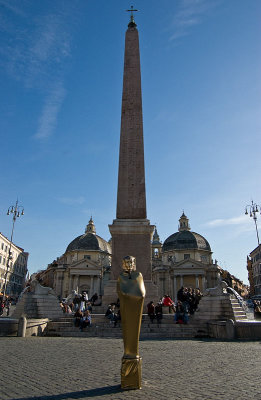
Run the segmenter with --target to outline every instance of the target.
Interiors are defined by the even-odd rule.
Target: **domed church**
[[[109,277],[109,272],[111,264],[111,246],[108,242],[96,234],[96,229],[93,221],[91,217],[83,235],[77,237],[68,245],[64,254],[51,264],[50,264],[46,270],[41,272],[40,276],[42,283],[53,288],[60,298],[67,297],[74,289],[79,293],[86,291],[89,297],[96,293],[99,295],[103,295],[103,285]]]
[[[183,213],[179,220],[179,227],[178,231],[168,237],[162,245],[157,230],[155,228],[152,244],[152,274],[154,283],[158,286],[160,296],[167,294],[171,295],[173,299],[177,299],[177,292],[182,286],[186,287],[199,288],[202,292],[207,288],[216,286],[219,280],[220,274],[220,269],[215,261],[213,264],[211,248],[207,240],[201,235],[191,231],[188,217]]]

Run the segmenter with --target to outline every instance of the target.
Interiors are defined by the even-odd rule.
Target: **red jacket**
[[[169,296],[167,296],[163,298],[163,305],[166,306],[172,306],[173,304],[173,302]]]

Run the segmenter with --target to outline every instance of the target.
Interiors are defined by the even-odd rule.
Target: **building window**
[[[191,258],[190,257],[190,254],[184,254],[184,260],[187,259]]]
[[[3,259],[3,265],[7,264],[6,263],[6,259],[4,257]]]
[[[2,256],[0,254],[0,263],[2,263]]]
[[[89,255],[84,255],[84,259],[86,259],[90,260],[91,258],[91,256]]]
[[[3,242],[1,246],[2,250],[4,249],[4,244]]]
[[[207,256],[201,256],[201,261],[203,262],[207,262]]]

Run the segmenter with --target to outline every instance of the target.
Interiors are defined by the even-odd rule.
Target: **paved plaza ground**
[[[0,400],[54,400],[85,399],[90,398],[104,400],[111,399],[115,400],[120,399],[151,400],[155,399],[210,400],[228,399],[233,400],[261,400],[261,384],[260,380],[261,360],[261,342],[226,342],[207,340],[145,340],[140,342],[140,352],[143,359],[143,386],[141,390],[129,391],[120,391],[120,368],[123,345],[121,339],[90,338],[60,338],[40,337],[20,338],[4,337],[0,339],[1,359],[1,377]]]

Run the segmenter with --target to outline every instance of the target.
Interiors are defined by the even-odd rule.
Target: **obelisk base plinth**
[[[142,358],[128,359],[123,357],[122,359],[121,374],[121,388],[125,390],[136,389],[141,389],[142,369]]]
[[[109,280],[104,287],[104,294],[102,298],[102,304],[103,306],[107,306],[112,303],[117,303],[118,295],[116,289],[116,280]],[[150,280],[145,280],[144,282],[146,291],[146,295],[145,300],[143,312],[145,314],[147,314],[147,305],[150,301],[157,302],[159,298],[158,291],[158,287]]]
[[[127,255],[133,255],[136,259],[137,271],[141,272],[144,280],[151,280],[151,243],[154,227],[148,219],[115,219],[109,227],[112,239],[112,258],[111,279],[118,279],[118,277],[121,272],[121,267],[122,259]]]

